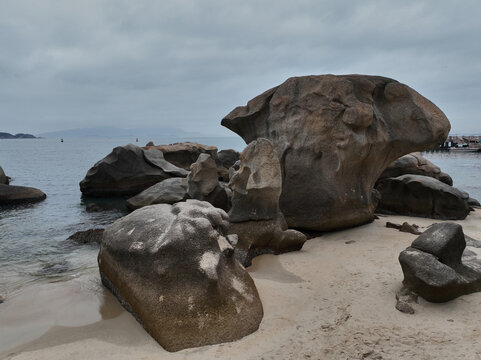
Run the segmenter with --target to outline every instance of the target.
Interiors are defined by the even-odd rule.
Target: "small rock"
[[[100,244],[103,235],[104,229],[88,229],[90,230],[83,231],[79,231],[67,238],[66,241],[71,241],[81,245],[86,244]]]
[[[4,297],[0,295],[0,303],[1,305],[4,301]]]
[[[144,146],[146,147],[155,146],[153,142],[154,141],[150,141]]]
[[[357,242],[354,240],[348,240],[350,241],[346,241],[345,244],[351,244]]]

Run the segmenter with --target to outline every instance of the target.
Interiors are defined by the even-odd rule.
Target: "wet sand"
[[[385,227],[386,221],[401,223],[405,221],[425,227],[439,221],[430,219],[395,216],[383,216],[372,223],[356,228],[330,233],[308,241],[301,251],[276,256],[266,255],[256,258],[249,270],[256,284],[264,306],[265,315],[258,331],[236,342],[185,350],[175,353],[166,352],[147,334],[131,315],[123,310],[112,295],[100,285],[96,272],[71,281],[31,287],[0,304],[0,359],[242,359],[481,359],[481,293],[464,296],[444,304],[433,304],[420,299],[419,304],[414,304],[415,315],[403,314],[395,309],[395,293],[401,287],[402,273],[398,260],[399,252],[409,246],[416,236]],[[481,210],[477,210],[464,221],[457,221],[463,226],[465,234],[481,241]]]

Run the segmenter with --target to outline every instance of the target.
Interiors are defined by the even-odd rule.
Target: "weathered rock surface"
[[[432,177],[448,185],[452,186],[453,184],[452,178],[447,174],[441,171],[439,167],[423,157],[420,153],[417,152],[405,155],[396,160],[387,167],[380,176],[379,179],[390,178],[396,177],[407,174],[420,175]]]
[[[11,205],[29,203],[33,203],[42,201],[46,198],[46,194],[40,190],[35,188],[29,187],[8,185],[4,184],[0,184],[0,205]]]
[[[187,176],[188,172],[181,168],[176,167],[164,159],[162,152],[153,148],[146,150],[131,144],[114,148],[112,152],[103,159],[96,163],[87,173],[85,177],[80,183],[80,189],[84,195],[99,197],[106,196],[117,196],[134,195],[139,193],[149,187],[165,179],[173,177],[183,177]]]
[[[229,184],[232,190],[232,207],[229,213],[230,228],[229,233],[238,235],[238,243],[235,248],[236,256],[245,266],[249,266],[253,257],[265,253],[272,253],[277,254],[301,249],[306,239],[305,235],[294,230],[287,230],[287,224],[279,208],[279,199],[282,189],[281,170],[276,151],[273,145],[269,140],[261,138],[250,143],[240,155],[240,169],[234,173]]]
[[[0,184],[4,184],[8,185],[9,183],[9,177],[5,175],[3,168],[0,165]]]
[[[100,272],[102,280],[143,325],[150,334],[168,351],[176,351],[187,348],[236,340],[257,330],[263,315],[262,305],[253,281],[233,255],[233,248],[230,242],[235,240],[235,236],[227,236],[228,218],[226,213],[205,202],[188,200],[174,205],[161,204],[142,208],[117,221],[105,231],[98,258]]]
[[[439,108],[411,88],[394,80],[377,76],[351,75],[338,76],[324,75],[291,78],[279,86],[269,90],[248,102],[247,106],[237,107],[222,120],[222,124],[237,133],[248,143],[260,137],[270,139],[274,144],[281,164],[283,187],[280,199],[280,207],[290,227],[316,230],[330,230],[361,224],[372,220],[375,206],[372,196],[372,189],[381,172],[394,160],[407,153],[432,149],[445,140],[450,128],[449,121]]]
[[[481,291],[481,261],[474,252],[465,250],[466,246],[465,236],[459,224],[446,222],[435,224],[414,240],[411,246],[399,254],[399,259],[404,275],[404,285],[427,300],[433,302],[445,302],[465,294]]]
[[[104,230],[105,229],[100,228],[98,229],[91,229],[83,231],[79,231],[75,233],[65,240],[68,241],[73,242],[80,245],[91,244],[100,244],[103,236]]]
[[[184,201],[189,197],[187,191],[187,178],[171,178],[162,181],[150,187],[133,197],[127,200],[127,206],[131,211],[145,206],[156,204],[173,204],[177,202]]]
[[[230,208],[230,201],[226,188],[221,186],[218,180],[217,167],[213,158],[208,153],[201,153],[196,162],[191,165],[190,169],[191,171],[187,178],[187,192],[190,198],[205,201],[207,201],[213,205],[226,211]]]
[[[468,203],[469,195],[434,178],[420,175],[403,175],[395,178],[386,178],[379,181],[376,188],[381,194],[381,199],[378,205],[378,211],[382,212],[439,219],[463,219],[468,215],[470,208]]]
[[[149,149],[154,148],[160,150],[163,154],[166,160],[173,164],[186,170],[189,170],[191,165],[198,160],[200,154],[209,154],[216,162],[217,158],[217,147],[211,146],[190,142],[185,142],[181,143],[176,143],[167,145],[147,146],[143,149]]]

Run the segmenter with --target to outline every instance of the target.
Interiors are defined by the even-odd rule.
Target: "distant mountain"
[[[20,133],[13,135],[9,133],[4,132],[0,132],[0,139],[34,139],[37,138],[33,135],[29,134]]]
[[[37,136],[48,138],[72,138],[95,137],[113,138],[120,137],[148,137],[152,136],[175,137],[183,137],[202,136],[203,134],[196,132],[185,132],[185,131],[173,128],[141,128],[125,129],[110,127],[98,127],[96,128],[83,128],[48,132],[40,134]]]

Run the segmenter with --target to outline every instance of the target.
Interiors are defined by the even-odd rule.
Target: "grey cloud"
[[[218,0],[189,1],[185,0],[122,0],[44,1],[0,0],[0,108],[2,131],[37,132],[97,125],[128,127],[134,124],[149,127],[174,125],[186,130],[195,130],[215,134],[229,134],[219,124],[221,118],[233,108],[291,76],[327,73],[367,73],[388,76],[408,84],[435,102],[450,118],[455,132],[481,132],[481,126],[477,123],[478,103],[481,92],[478,36],[481,32],[481,5],[474,1],[465,1],[461,4],[448,1],[316,1],[312,0],[284,1],[250,1],[234,2]]]

